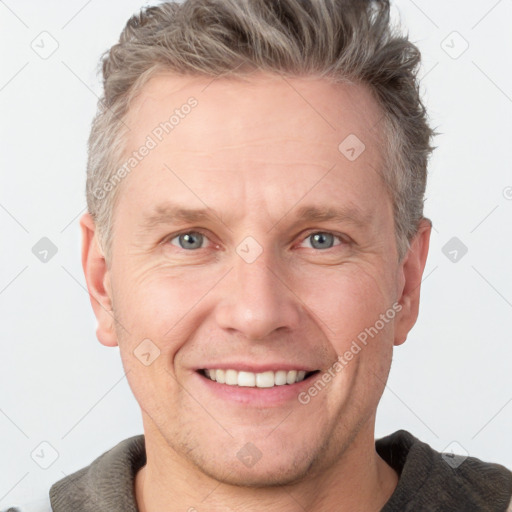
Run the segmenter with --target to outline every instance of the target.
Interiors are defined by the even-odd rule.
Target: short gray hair
[[[366,85],[382,110],[382,131],[385,141],[382,176],[388,188],[393,205],[397,248],[400,261],[406,253],[422,219],[428,160],[431,151],[430,140],[435,133],[428,125],[426,111],[420,97],[417,73],[421,57],[418,48],[391,23],[389,0],[186,0],[182,3],[170,2],[144,8],[129,19],[118,40],[102,57],[103,92],[89,137],[86,193],[88,210],[94,219],[106,260],[110,261],[114,210],[120,187],[114,187],[106,193],[104,183],[109,183],[122,162],[127,130],[124,121],[131,102],[148,80],[163,71],[184,75],[212,76],[243,76],[257,69],[288,76],[316,76],[338,82],[362,83]]]

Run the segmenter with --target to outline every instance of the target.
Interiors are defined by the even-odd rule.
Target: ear
[[[423,218],[420,222],[417,233],[411,242],[410,247],[402,262],[398,271],[399,279],[401,284],[398,295],[398,301],[402,308],[397,316],[397,320],[395,323],[395,330],[394,345],[398,346],[406,341],[409,332],[416,322],[419,310],[420,293],[421,281],[427,258],[432,224],[429,219]]]
[[[114,326],[115,323],[112,308],[112,295],[110,281],[110,271],[107,267],[106,261],[99,244],[94,220],[90,214],[86,213],[80,218],[80,224],[82,235],[82,265],[93,310],[98,322],[96,333],[98,339],[103,345],[112,347],[118,345],[117,337]]]

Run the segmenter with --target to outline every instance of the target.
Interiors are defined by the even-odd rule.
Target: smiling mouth
[[[268,371],[256,373],[231,369],[202,369],[198,371],[202,376],[220,384],[224,384],[241,387],[268,388],[295,384],[303,381],[318,373],[318,370],[307,372],[303,370],[287,370]]]

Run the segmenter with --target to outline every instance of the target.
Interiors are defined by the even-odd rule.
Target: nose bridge
[[[237,247],[236,252],[233,256],[233,268],[223,288],[223,297],[217,308],[216,317],[219,326],[225,329],[236,330],[245,337],[249,339],[263,339],[269,336],[274,331],[281,328],[291,329],[296,327],[300,319],[300,313],[297,300],[285,284],[285,279],[279,272],[279,263],[273,255],[272,249],[264,250],[262,246],[257,247],[253,240],[246,240]]]

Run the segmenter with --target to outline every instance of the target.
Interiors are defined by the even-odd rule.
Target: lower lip
[[[311,385],[311,377],[297,383],[270,387],[268,388],[246,387],[234,385],[222,384],[212,380],[202,375],[198,372],[193,372],[199,381],[200,385],[205,386],[207,390],[222,399],[241,404],[258,408],[277,406],[293,400],[299,403],[298,398],[299,393]]]

